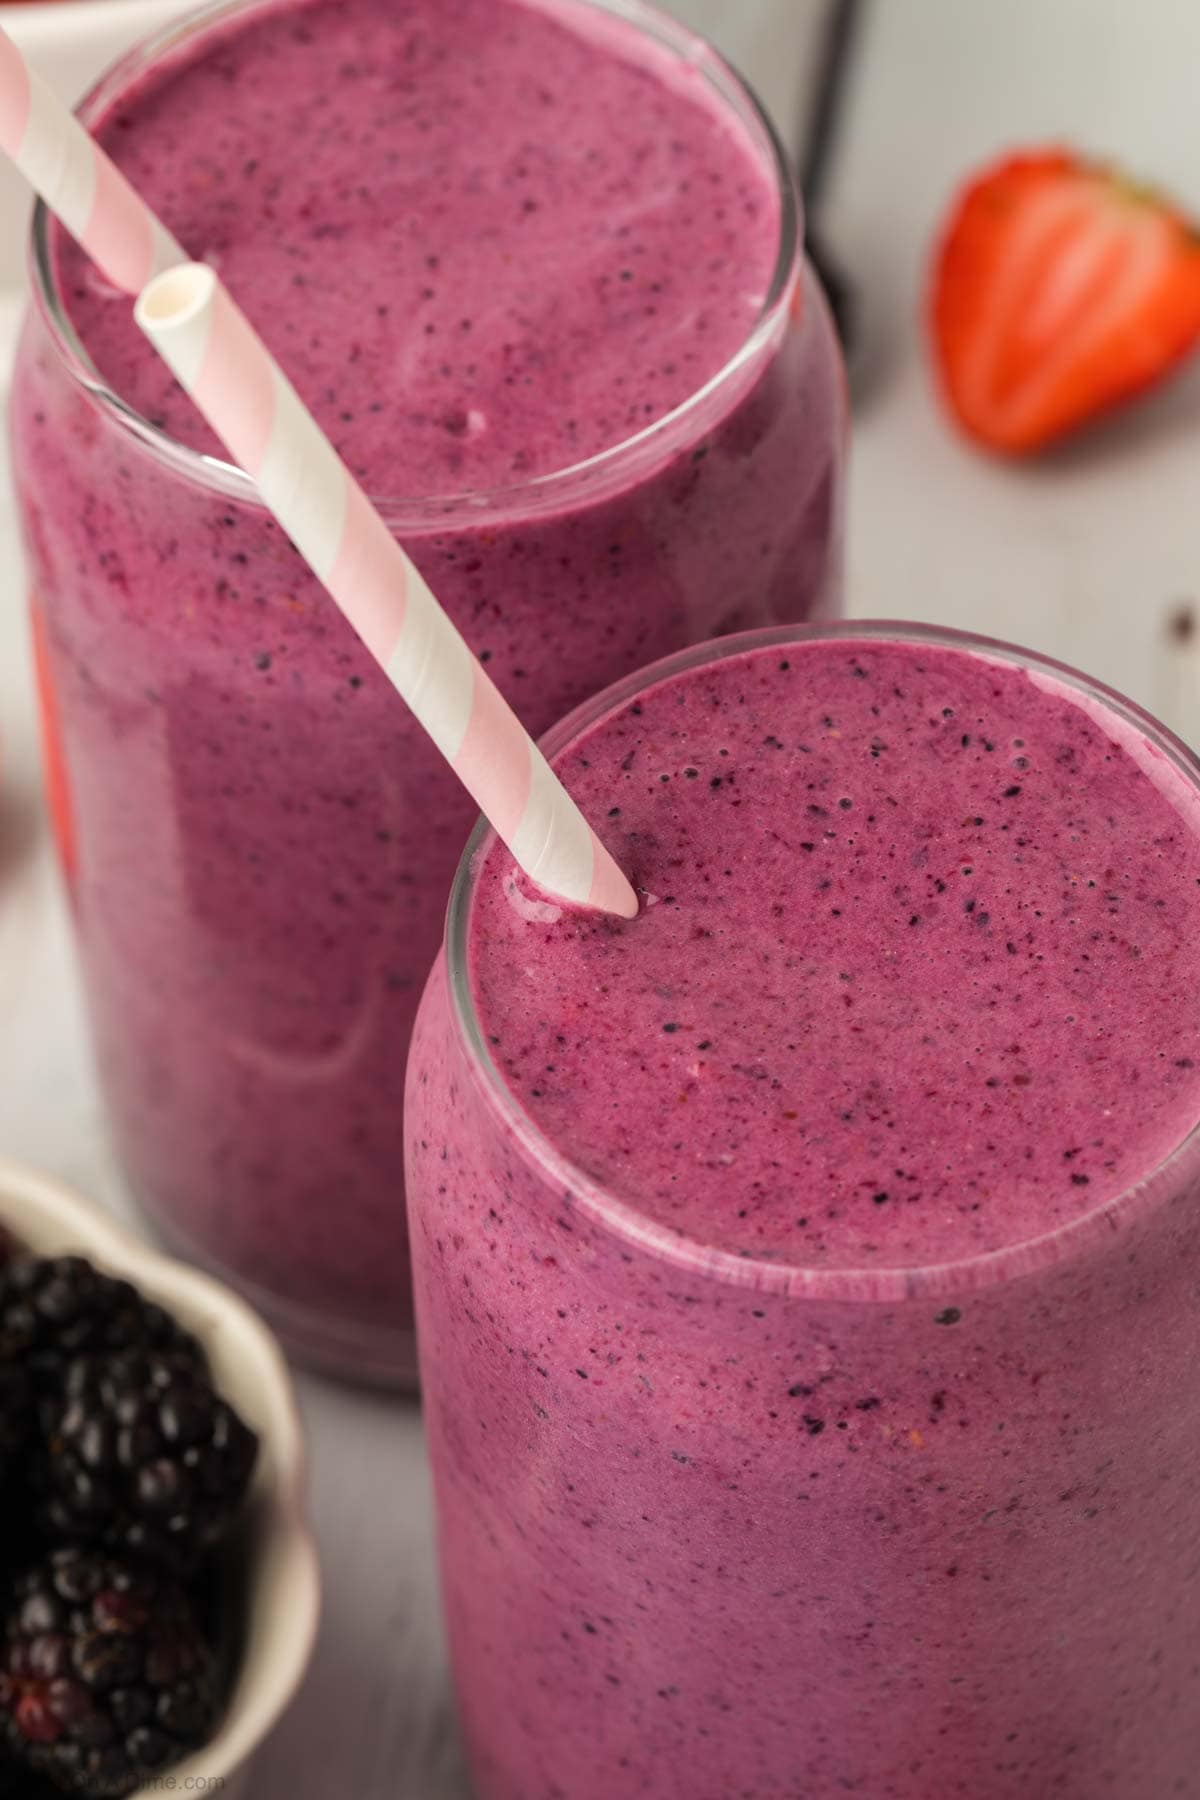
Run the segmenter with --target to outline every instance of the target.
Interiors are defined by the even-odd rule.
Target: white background
[[[854,614],[942,620],[1013,638],[1078,663],[1161,713],[1185,735],[1200,735],[1198,654],[1170,635],[1169,619],[1200,594],[1200,371],[1076,450],[1038,468],[1003,468],[965,449],[947,428],[931,395],[918,324],[928,245],[947,196],[963,171],[1007,144],[1066,137],[1170,185],[1200,214],[1195,97],[1200,61],[1200,6],[1178,0],[877,0],[868,11],[822,225],[860,291],[863,339],[854,364],[857,413],[851,484],[849,599]],[[436,1612],[430,1513],[418,1417],[415,1410],[304,1378],[301,1387],[313,1445],[314,1503],[326,1568],[328,1614],[307,1694],[259,1759],[252,1790],[255,1800],[463,1800]],[[6,577],[0,617],[0,1153],[42,1166],[109,1204],[121,1205],[89,1067],[61,899],[43,825],[19,561],[10,510],[0,506],[0,571]],[[794,24],[801,0],[678,0],[680,10],[699,8],[772,64],[758,31],[768,17]],[[17,301],[0,296],[0,364],[6,370]]]

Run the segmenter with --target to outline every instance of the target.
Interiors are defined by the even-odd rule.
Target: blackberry
[[[0,1363],[0,1492],[9,1493],[23,1470],[33,1423],[32,1387],[27,1373],[21,1365]]]
[[[38,1779],[6,1754],[0,1752],[0,1800],[61,1800],[61,1791]]]
[[[145,1299],[130,1283],[98,1272],[86,1259],[72,1256],[45,1258],[22,1255],[0,1270],[0,1366],[20,1362],[40,1388],[57,1382],[64,1363],[75,1356],[138,1349],[172,1350],[204,1364],[202,1348],[161,1308]]]
[[[116,1357],[81,1358],[68,1365],[59,1393],[42,1400],[40,1442],[33,1455],[32,1481],[40,1525],[52,1541],[83,1541],[144,1557],[180,1574],[190,1573],[205,1551],[224,1535],[245,1497],[257,1455],[257,1437],[213,1388],[209,1375],[185,1354],[134,1351]]]
[[[204,1744],[211,1735],[220,1708],[216,1664],[184,1593],[170,1580],[100,1553],[70,1547],[56,1552],[19,1577],[0,1649],[0,1714],[11,1755],[32,1775],[47,1778],[68,1794],[98,1797],[125,1796]]]

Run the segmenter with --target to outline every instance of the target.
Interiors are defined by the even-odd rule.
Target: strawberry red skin
[[[1200,342],[1200,239],[1192,226],[1160,197],[1127,184],[1108,167],[1083,161],[1067,149],[1051,148],[1008,157],[976,177],[955,202],[937,253],[931,293],[930,328],[940,385],[950,408],[967,434],[992,450],[1012,455],[1030,454],[1060,440],[1163,380]]]

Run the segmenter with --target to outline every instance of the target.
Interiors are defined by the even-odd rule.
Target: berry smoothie
[[[837,596],[844,399],[838,354],[825,309],[797,256],[795,199],[767,129],[731,73],[682,28],[569,0],[278,0],[224,9],[119,68],[84,109],[101,140],[190,252],[213,262],[529,727],[539,733],[595,689],[666,650],[751,623],[820,614]],[[402,1378],[413,1366],[399,1097],[410,1029],[472,809],[366,653],[135,330],[128,307],[42,220],[36,302],[15,376],[14,454],[35,590],[50,751],[101,1070],[122,1158],[143,1205],[178,1244],[241,1281],[299,1346],[362,1372]]]
[[[567,912],[536,897],[491,839],[464,866],[415,1034],[408,1084],[409,1196],[427,1417],[437,1485],[444,1585],[461,1711],[480,1800],[829,1800],[855,1793],[867,1800],[1157,1800],[1200,1793],[1200,1445],[1192,1393],[1200,1339],[1200,926],[1200,768],[1155,725],[1066,671],[979,641],[904,627],[757,636],[686,656],[598,700],[555,736],[556,767],[645,896],[632,924]]]

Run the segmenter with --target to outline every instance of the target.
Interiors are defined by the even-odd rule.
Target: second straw
[[[158,275],[143,291],[136,305],[137,322],[242,468],[252,477],[264,502],[317,575],[531,880],[554,897],[628,919],[639,911],[636,894],[504,699],[210,267],[192,262]]]

